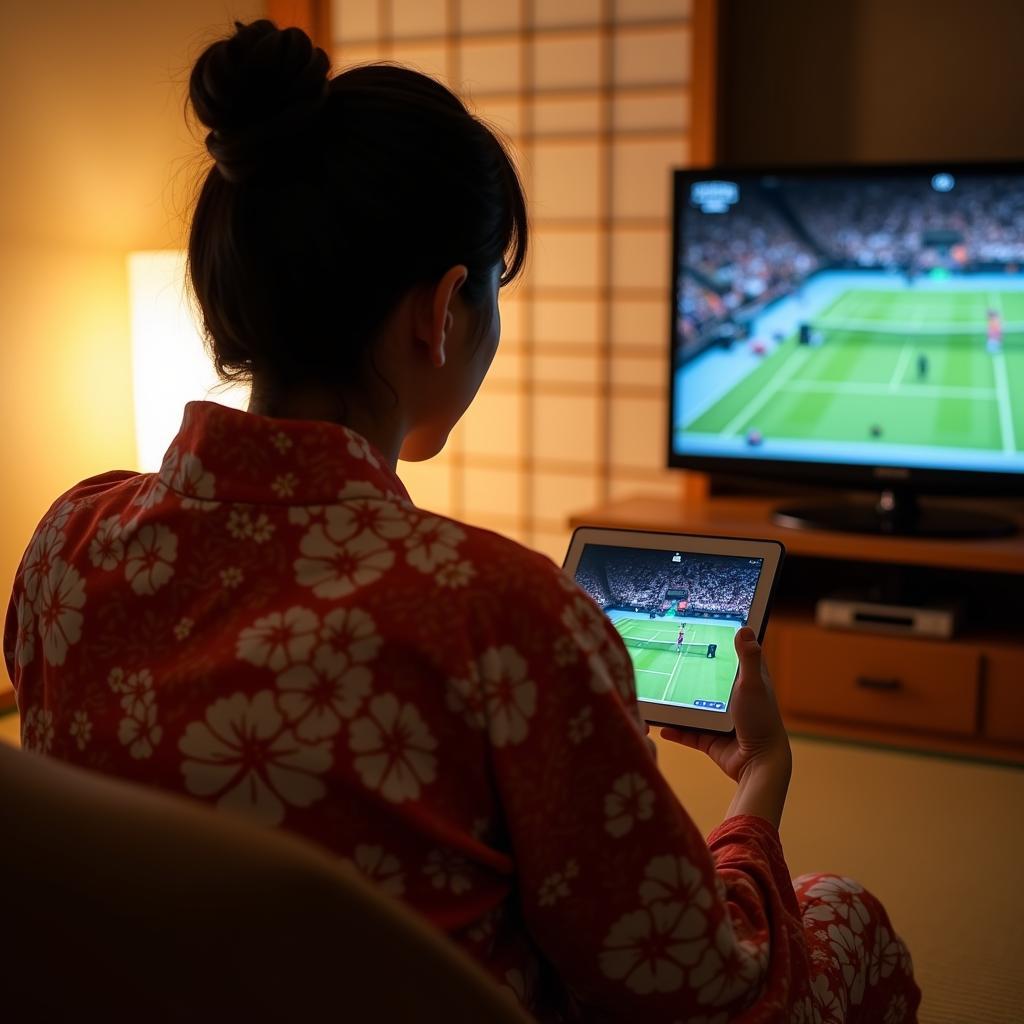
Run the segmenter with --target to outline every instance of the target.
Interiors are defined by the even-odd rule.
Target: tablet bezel
[[[754,630],[759,642],[763,642],[768,617],[775,594],[781,566],[785,556],[784,544],[774,540],[635,530],[609,527],[581,526],[574,530],[563,564],[563,569],[573,581],[583,551],[588,544],[700,554],[763,558],[762,569],[751,606],[747,625]],[[643,719],[652,724],[667,725],[725,733],[734,731],[732,715],[732,695],[735,684],[734,678],[727,707],[724,713],[637,698]]]

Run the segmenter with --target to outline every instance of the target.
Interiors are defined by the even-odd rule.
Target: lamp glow
[[[184,406],[188,401],[207,400],[241,410],[248,407],[249,389],[240,385],[222,386],[203,345],[201,333],[186,302],[184,284],[185,252],[176,250],[132,252],[128,257],[128,268],[132,323],[133,380],[138,466],[144,472],[157,472],[169,445],[180,429]]]

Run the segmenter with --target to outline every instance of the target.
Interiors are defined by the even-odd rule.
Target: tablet
[[[586,527],[574,531],[564,564],[565,571],[593,598],[621,635],[634,666],[637,694],[642,715],[648,722],[726,732],[733,731],[730,701],[739,666],[733,638],[741,627],[750,625],[761,642],[784,553],[783,544],[774,541]]]

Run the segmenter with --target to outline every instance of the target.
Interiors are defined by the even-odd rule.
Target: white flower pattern
[[[348,437],[347,449],[349,454],[356,459],[364,460],[375,468],[379,468],[380,464],[366,438],[348,428],[344,428]]]
[[[78,750],[82,751],[88,743],[91,737],[92,728],[92,724],[86,712],[80,710],[73,712],[72,721],[69,727],[69,734],[75,741]]]
[[[458,560],[458,546],[465,538],[465,532],[452,522],[431,516],[424,516],[416,526],[413,532],[405,541],[406,559],[409,564],[424,573],[434,573],[442,564]]]
[[[22,720],[22,749],[46,755],[50,753],[55,733],[53,713],[50,709],[32,707],[27,710]]]
[[[48,576],[63,548],[65,541],[64,535],[53,526],[41,525],[35,534],[26,552],[23,563],[23,579],[26,596],[34,609],[38,607],[39,592],[43,581]]]
[[[462,856],[449,850],[441,849],[430,850],[423,872],[430,880],[433,887],[437,889],[445,889],[456,895],[466,892],[472,887],[469,862]]]
[[[371,689],[371,674],[364,665],[351,665],[347,657],[326,645],[322,645],[316,650],[312,664],[296,665],[277,676],[278,706],[301,740],[314,741],[334,736],[340,729],[343,721],[351,718],[358,710]]]
[[[163,728],[159,723],[153,676],[148,669],[127,673],[117,666],[108,674],[108,684],[114,693],[120,695],[120,706],[126,715],[119,721],[118,738],[121,743],[129,748],[129,754],[137,760],[150,758],[163,737]]]
[[[660,902],[623,916],[612,928],[606,937],[600,959],[601,969],[607,977],[624,982],[627,987],[638,994],[678,992],[683,986],[687,969],[698,963],[708,947],[706,918],[700,910],[671,902]]]
[[[293,664],[306,661],[317,643],[320,624],[315,613],[303,607],[295,606],[283,612],[275,612],[257,620],[253,625],[242,630],[237,641],[236,652],[238,657],[258,667],[265,667],[275,673],[280,673]]]
[[[219,699],[209,706],[202,721],[189,723],[179,743],[179,751],[185,755],[181,768],[187,790],[194,795],[215,798],[218,807],[239,812],[265,824],[276,825],[283,821],[288,807],[308,808],[326,794],[326,788],[321,777],[334,762],[329,741],[306,743],[297,740],[276,709],[272,692],[264,690],[250,698],[241,692]]]
[[[329,599],[344,598],[358,589],[378,581],[394,562],[394,554],[386,542],[373,532],[366,530],[357,533],[355,516],[345,508],[327,508],[324,523],[314,523],[300,542],[300,552],[305,556],[294,561],[296,583],[310,588],[317,597]]]
[[[177,537],[167,526],[147,524],[138,529],[127,549],[125,567],[126,578],[137,595],[152,595],[169,581],[174,572],[173,564],[177,556]]]
[[[117,568],[124,557],[124,546],[121,537],[120,516],[115,515],[105,518],[100,522],[95,535],[89,546],[89,555],[92,565],[105,571],[111,571]]]
[[[401,897],[405,891],[404,873],[397,857],[387,853],[380,846],[365,844],[356,845],[352,860],[356,868],[379,889],[396,898]]]
[[[605,796],[604,807],[606,820],[605,825],[606,831],[615,838],[621,838],[631,831],[635,822],[649,820],[653,815],[654,793],[642,775],[635,773],[627,773],[618,777],[613,784],[611,791]]]
[[[468,586],[472,579],[477,574],[471,563],[464,560],[457,562],[448,562],[441,565],[435,575],[435,579],[439,586],[453,589]]]
[[[469,664],[466,678],[449,679],[446,698],[449,709],[463,715],[466,724],[475,729],[487,728],[491,742],[497,747],[520,744],[528,735],[530,719],[536,710],[537,698],[536,684],[527,677],[527,662],[513,647],[506,645],[485,650],[478,661]]]
[[[423,786],[435,781],[437,760],[435,753],[437,743],[415,706],[410,703],[401,704],[393,694],[384,694],[370,699],[367,715],[352,722],[349,727],[349,747],[355,755],[354,766],[366,788],[379,791],[387,800],[396,803],[419,799]]]
[[[83,620],[81,610],[86,603],[85,582],[76,569],[57,557],[54,561],[47,575],[40,583],[38,598],[38,622],[45,660],[49,665],[62,666],[65,662],[68,649],[80,640]]]
[[[212,473],[204,469],[201,460],[192,453],[186,452],[180,458],[170,486],[175,491],[182,496],[182,507],[188,509],[192,508],[207,511],[219,507],[219,502],[210,499],[215,499],[215,479]]]
[[[355,663],[365,663],[374,659],[377,655],[383,640],[377,633],[374,620],[368,613],[359,608],[337,608],[325,615],[319,637],[325,644],[342,654]]]

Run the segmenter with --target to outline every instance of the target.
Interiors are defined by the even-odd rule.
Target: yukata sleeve
[[[593,602],[560,573],[550,579],[532,588],[529,624],[519,624],[517,641],[488,651],[493,663],[483,670],[492,764],[515,862],[523,918],[538,947],[562,979],[583,1018],[589,1021],[702,1022],[777,1020],[790,997],[800,920],[776,829],[760,818],[735,817],[712,833],[711,848],[657,769],[637,707],[631,662],[618,633]]]

